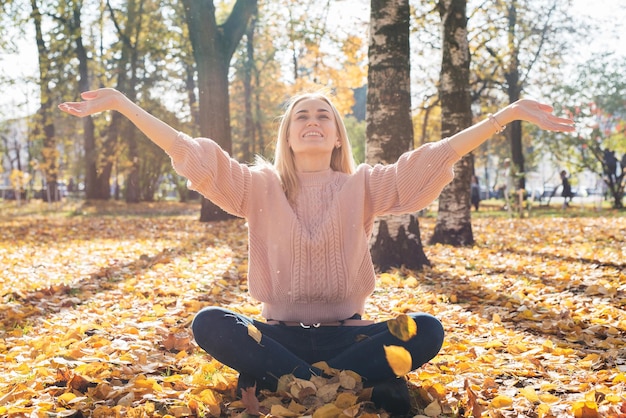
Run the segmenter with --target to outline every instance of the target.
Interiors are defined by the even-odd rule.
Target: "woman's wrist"
[[[498,125],[504,128],[509,124],[514,121],[518,119],[517,114],[515,107],[515,103],[508,105],[500,110],[493,114],[492,124],[494,124],[494,120],[497,121]]]

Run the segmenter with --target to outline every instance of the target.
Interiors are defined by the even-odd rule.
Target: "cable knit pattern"
[[[247,219],[249,227],[249,289],[252,296],[263,303],[263,315],[269,319],[311,323],[336,321],[363,312],[366,298],[374,291],[375,273],[369,251],[369,241],[375,217],[382,214],[415,212],[430,204],[453,177],[452,166],[460,158],[446,140],[428,144],[402,155],[396,164],[371,166],[363,164],[351,175],[330,170],[314,173],[299,173],[300,189],[293,206],[286,199],[276,172],[269,166],[249,167],[230,158],[214,141],[204,138],[191,138],[181,133],[172,149],[167,150],[178,173],[188,178],[190,188],[196,190],[228,212]]]

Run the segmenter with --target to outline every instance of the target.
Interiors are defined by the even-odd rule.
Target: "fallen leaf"
[[[241,389],[241,401],[245,407],[247,413],[251,415],[260,415],[260,404],[255,392],[256,392],[256,384],[255,386],[243,389]]]
[[[437,417],[442,413],[442,409],[441,406],[437,400],[436,400],[432,402],[424,409],[424,411],[425,415],[429,417]]]
[[[495,408],[503,408],[510,407],[513,403],[513,399],[507,396],[503,395],[499,395],[492,399],[490,405],[494,407]]]

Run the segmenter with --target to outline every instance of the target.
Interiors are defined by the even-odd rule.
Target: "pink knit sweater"
[[[322,172],[299,174],[300,186],[294,206],[286,198],[276,172],[269,166],[250,167],[233,160],[212,139],[192,138],[179,133],[178,142],[168,151],[177,172],[188,179],[188,185],[228,212],[247,219],[249,228],[249,289],[251,296],[263,303],[263,316],[268,319],[313,323],[338,321],[364,311],[365,300],[375,289],[375,273],[369,251],[369,241],[376,216],[391,213],[398,214],[418,211],[436,199],[444,186],[453,179],[453,164],[460,158],[446,140],[428,144],[402,155],[395,164],[370,166],[362,163],[352,175],[329,170]]]

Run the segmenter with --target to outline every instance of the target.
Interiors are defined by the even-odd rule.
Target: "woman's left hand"
[[[545,130],[563,132],[571,132],[575,131],[575,125],[573,119],[559,117],[553,114],[553,106],[544,104],[531,99],[521,99],[512,104],[511,107],[514,111],[514,119],[523,120],[532,123]]]

